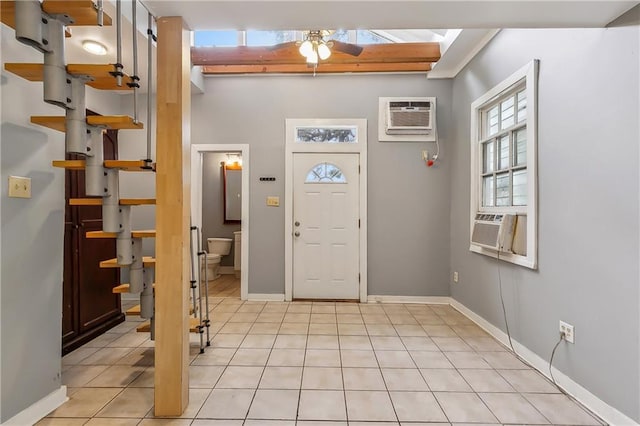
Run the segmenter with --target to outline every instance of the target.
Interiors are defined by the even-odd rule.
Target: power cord
[[[553,383],[561,392],[566,394],[566,392],[559,386],[554,377],[552,371],[552,364],[555,353],[558,347],[563,340],[565,340],[566,336],[564,332],[560,332],[560,338],[559,340],[554,347],[552,351],[549,363],[549,372],[551,379]]]
[[[499,291],[504,320],[509,343],[512,352],[517,355],[512,343],[512,340],[509,328],[506,311],[505,304],[503,296],[503,292],[501,276],[500,259],[500,252],[498,249],[497,256],[497,266],[499,282]]]

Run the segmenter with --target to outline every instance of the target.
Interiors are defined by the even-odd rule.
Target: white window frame
[[[470,169],[471,173],[469,249],[473,252],[496,258],[519,265],[533,269],[537,269],[537,119],[537,84],[539,60],[533,60],[474,101],[471,105],[471,160]],[[527,206],[482,207],[482,185],[483,155],[481,143],[484,139],[482,130],[483,126],[482,111],[499,99],[512,92],[514,88],[524,82],[527,104],[526,120],[527,154],[526,168],[527,172]],[[471,238],[475,217],[477,212],[497,213],[525,214],[527,218],[527,227],[526,231],[527,247],[527,256],[510,253],[499,252],[479,246],[471,242]],[[517,104],[514,111],[517,118]]]

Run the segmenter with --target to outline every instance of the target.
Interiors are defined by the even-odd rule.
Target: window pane
[[[332,34],[328,38],[331,39],[345,42],[349,42],[349,34],[348,30],[347,30],[341,29],[343,30],[337,30]]]
[[[490,109],[487,113],[487,137],[495,134],[499,131],[498,124],[498,118],[499,106],[497,105]]]
[[[373,44],[390,43],[389,39],[384,38],[379,35],[372,32],[368,30],[356,30],[356,44]]]
[[[500,104],[501,106],[501,129],[508,128],[514,124],[514,98],[513,96],[508,99],[504,101]]]
[[[515,144],[514,155],[514,166],[526,165],[527,161],[526,133],[526,129],[521,129],[514,133]]]
[[[499,151],[498,166],[498,170],[501,170],[509,168],[509,135],[503,135],[499,140]]]
[[[296,31],[278,31],[274,30],[266,31],[259,31],[251,30],[246,32],[246,42],[247,46],[271,46],[277,44],[296,40]]]
[[[213,31],[194,31],[194,47],[220,46],[238,46],[238,32],[235,30],[217,30]]]
[[[526,92],[523,90],[517,94],[517,121],[520,122],[525,120],[526,118],[527,112],[526,114],[527,103]]]
[[[357,127],[342,128],[338,127],[298,127],[296,130],[296,142],[344,143],[357,143]]]
[[[346,179],[341,170],[336,166],[330,163],[320,163],[315,166],[309,171],[305,180],[305,183],[346,183]]]
[[[513,172],[513,206],[527,206],[527,169]]]
[[[483,144],[483,173],[493,172],[494,168],[494,141],[490,141]]]
[[[493,176],[483,177],[483,207],[491,207],[495,205],[493,200],[494,194]]]
[[[510,206],[510,184],[509,173],[503,173],[496,176],[496,206]]]

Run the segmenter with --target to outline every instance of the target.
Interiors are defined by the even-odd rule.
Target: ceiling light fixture
[[[306,58],[307,65],[310,67],[317,67],[319,60],[327,60],[331,55],[331,47],[333,43],[331,41],[325,42],[323,38],[331,33],[325,30],[311,30],[306,35],[304,40],[299,47],[300,54]]]
[[[106,46],[96,41],[92,40],[86,40],[82,42],[82,46],[84,50],[92,54],[102,56],[107,54],[107,50]]]

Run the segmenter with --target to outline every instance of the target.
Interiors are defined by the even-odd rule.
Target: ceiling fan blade
[[[358,56],[362,53],[363,49],[361,46],[349,43],[347,43],[335,40],[331,40],[333,44],[332,49],[333,50],[354,56]]]
[[[286,42],[278,44],[271,46],[268,47],[268,50],[276,50],[288,48],[295,46],[297,46],[297,43],[299,42],[293,41],[289,42]]]

